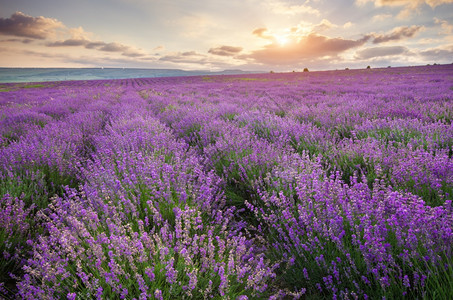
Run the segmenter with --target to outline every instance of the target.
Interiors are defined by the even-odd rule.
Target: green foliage
[[[222,115],[221,118],[227,121],[233,121],[237,114],[235,113],[226,113]]]
[[[26,203],[27,207],[33,205],[40,209],[47,207],[49,203],[49,199],[55,195],[63,196],[65,190],[65,186],[73,187],[77,187],[79,182],[78,181],[74,174],[64,173],[57,169],[57,168],[46,165],[33,165],[25,170],[21,170],[15,173],[13,177],[6,177],[0,181],[0,195],[8,194],[14,197],[20,197]]]
[[[15,280],[9,274],[19,275],[22,273],[20,260],[24,258],[24,252],[29,251],[30,249],[26,242],[29,236],[25,234],[18,228],[17,224],[12,227],[7,229],[5,228],[0,228],[0,251],[1,255],[0,264],[0,283],[5,283],[7,288],[10,290],[15,290]],[[1,290],[0,295],[1,297]]]
[[[441,260],[439,264],[435,265],[429,265],[427,273],[427,278],[425,281],[425,286],[422,293],[424,299],[447,299],[451,298],[453,289],[453,261],[452,256],[444,253]]]
[[[4,92],[15,91],[22,89],[42,88],[46,87],[50,87],[53,85],[35,84],[17,84],[6,87],[7,86],[0,86],[0,92]]]
[[[296,138],[292,137],[290,143],[294,150],[298,153],[302,155],[304,153],[308,152],[309,156],[312,158],[314,158],[321,154],[321,155],[325,153],[321,150],[321,149],[319,144],[315,141],[308,140],[303,137],[301,137],[297,140]]]
[[[445,196],[449,194],[450,198],[453,194],[453,187],[443,180],[441,184],[440,190],[435,189],[427,184],[416,184],[411,178],[405,182],[398,184],[397,189],[404,191],[411,192],[411,193],[420,196],[424,200],[426,204],[434,207],[443,205],[445,201]]]
[[[405,128],[400,129],[398,128],[384,127],[376,129],[367,131],[360,131],[356,133],[356,137],[359,139],[373,138],[388,144],[392,142],[397,142],[391,145],[404,147],[413,140],[421,140],[423,136],[421,132]]]
[[[45,85],[41,84],[28,84],[30,85],[25,85],[21,87],[25,89],[34,88],[39,88],[46,87]]]

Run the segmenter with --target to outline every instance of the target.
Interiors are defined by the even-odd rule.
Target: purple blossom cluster
[[[274,299],[307,297],[332,299],[425,298],[453,295],[453,253],[453,66],[439,66],[321,72],[166,78],[57,82],[31,85],[4,84],[0,93],[0,256],[0,297],[29,299],[152,299],[209,298],[234,299],[265,298]]]

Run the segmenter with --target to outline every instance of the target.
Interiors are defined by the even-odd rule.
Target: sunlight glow
[[[278,35],[274,36],[274,37],[276,41],[280,46],[284,46],[285,45],[289,42],[289,38],[287,36],[283,35]]]

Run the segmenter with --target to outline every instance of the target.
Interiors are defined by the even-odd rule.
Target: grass
[[[451,299],[452,295],[453,287],[453,260],[451,255],[443,254],[442,257],[441,264],[434,266],[430,266],[427,277],[425,281],[425,285],[423,293],[423,299],[430,299],[436,300]]]
[[[37,84],[15,84],[15,85],[8,87],[4,86],[0,86],[0,92],[5,92],[16,91],[22,89],[29,89],[38,88],[51,87],[51,85]]]
[[[448,185],[445,181],[442,182],[441,189],[437,190],[426,184],[416,185],[414,180],[410,179],[397,187],[399,190],[406,191],[419,196],[424,200],[426,204],[433,207],[440,206],[444,204],[446,198],[453,196],[453,187]]]
[[[237,114],[235,113],[226,113],[222,115],[221,118],[226,121],[233,121],[235,118]]]
[[[20,87],[26,89],[33,88],[42,88],[47,86],[43,84],[27,84],[29,85],[24,85]]]
[[[299,139],[292,137],[290,143],[292,147],[295,151],[301,155],[303,155],[303,153],[307,152],[310,157],[310,158],[314,158],[323,153],[320,146],[317,142],[311,141],[307,141],[304,137],[300,137]]]

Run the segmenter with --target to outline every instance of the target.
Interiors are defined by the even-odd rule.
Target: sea
[[[197,71],[190,71],[178,69],[149,69],[127,68],[0,68],[0,83],[27,82],[65,81],[66,80],[101,80],[116,79],[139,78],[172,77],[185,76],[210,75],[225,75],[244,74],[257,73],[259,72],[236,70],[212,71],[201,70]]]

